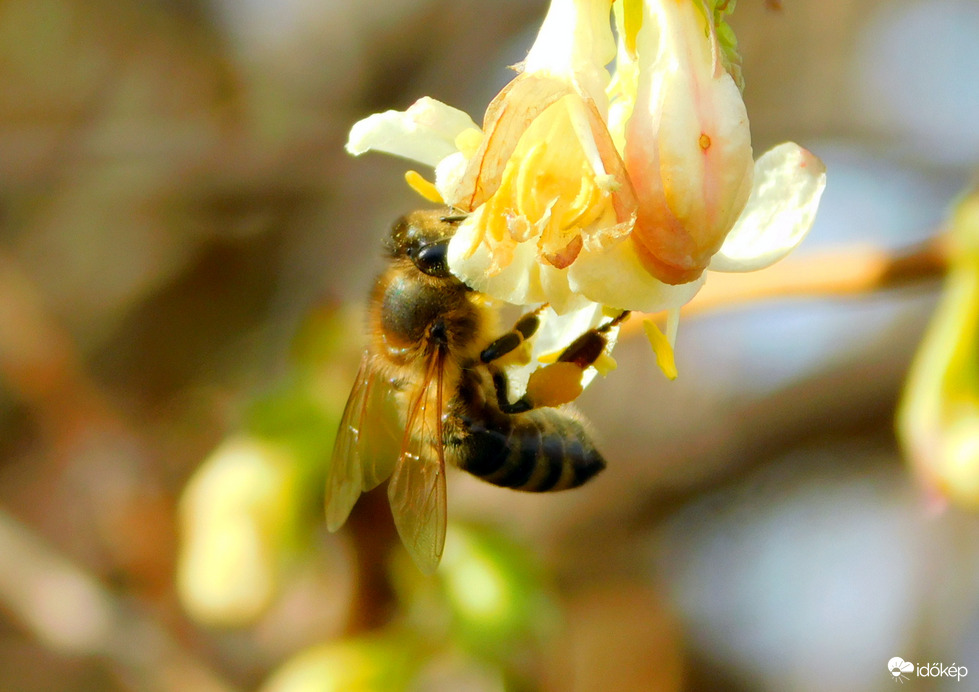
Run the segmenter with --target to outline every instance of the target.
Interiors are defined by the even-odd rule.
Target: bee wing
[[[384,481],[392,474],[399,452],[399,446],[404,436],[404,428],[400,421],[399,407],[395,395],[395,391],[388,378],[375,371],[367,398],[366,413],[361,420],[360,436],[358,442],[361,465],[363,492],[369,491]]]
[[[342,416],[333,451],[331,464],[327,477],[325,499],[328,530],[336,531],[345,521],[361,493],[371,489],[390,475],[396,458],[394,448],[398,435],[397,416],[391,388],[381,373],[373,366],[370,354],[365,352],[353,387]]]
[[[443,371],[445,355],[438,348],[433,354],[423,383],[410,404],[401,453],[388,487],[389,499],[395,524],[406,548],[420,569],[427,574],[435,572],[441,558],[446,534],[446,495],[443,427]]]

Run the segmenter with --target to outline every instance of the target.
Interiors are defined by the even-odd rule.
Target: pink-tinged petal
[[[564,269],[571,265],[579,255],[583,245],[582,236],[579,234],[573,236],[569,242],[563,247],[553,252],[541,252],[541,258],[553,267],[557,269]]]
[[[626,239],[606,249],[593,251],[583,250],[575,262],[568,270],[568,279],[571,290],[597,303],[620,309],[654,312],[681,306],[693,298],[703,284],[703,278],[679,285],[668,285],[658,280],[648,272],[635,251],[632,242]]]
[[[466,171],[451,189],[445,189],[446,202],[466,211],[472,211],[485,202],[499,187],[505,167],[525,130],[546,108],[574,90],[569,82],[544,75],[520,74],[505,87],[488,106],[484,120],[484,136],[474,155],[470,158]]]
[[[716,60],[713,32],[706,15],[694,2],[668,2],[647,6],[643,27],[638,34],[639,73],[635,106],[625,132],[625,163],[639,199],[638,221],[632,239],[647,270],[666,283],[677,284],[692,281],[701,275],[746,203],[751,188],[752,160],[747,114],[737,84]]]
[[[605,175],[615,180],[611,190],[612,201],[618,223],[634,223],[638,203],[635,191],[623,161],[615,145],[613,138],[594,103],[583,99],[580,105],[587,117],[592,142]],[[593,171],[599,175],[598,165],[593,164]]]
[[[562,78],[575,84],[577,90],[598,104],[600,112],[605,113],[606,90],[611,79],[606,67],[616,55],[615,39],[611,28],[610,15],[612,3],[608,0],[552,0],[547,14],[535,42],[522,65],[523,71],[528,74],[539,72]]]
[[[466,130],[479,130],[467,113],[425,96],[417,101],[405,111],[388,111],[372,115],[356,123],[351,129],[346,148],[350,154],[359,155],[373,150],[391,154],[435,167],[444,158],[457,152],[456,138]]]
[[[539,115],[563,96],[576,93],[595,110],[604,131],[604,119],[607,108],[606,89],[610,79],[606,66],[615,57],[616,47],[610,20],[611,0],[553,0],[534,45],[520,68],[522,72],[503,89],[488,106],[483,123],[484,138],[463,175],[443,192],[447,202],[469,212],[484,203],[498,188],[506,165],[522,134]]]
[[[822,161],[810,152],[794,143],[789,142],[778,145],[764,154],[755,164],[754,185],[747,204],[721,248],[711,261],[710,269],[716,271],[737,272],[754,271],[768,266],[784,257],[802,241],[813,224],[826,179],[826,168]]]

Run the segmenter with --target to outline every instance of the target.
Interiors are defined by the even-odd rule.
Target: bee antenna
[[[464,220],[468,217],[468,213],[459,212],[459,213],[443,215],[439,218],[440,222],[453,224],[458,223]]]
[[[598,333],[607,333],[612,328],[618,325],[627,319],[632,312],[628,310],[625,310],[608,322],[597,328]]]

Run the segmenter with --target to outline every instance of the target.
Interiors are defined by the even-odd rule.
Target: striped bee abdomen
[[[455,464],[460,468],[498,486],[533,492],[557,491],[580,486],[606,467],[605,460],[592,444],[582,424],[555,409],[542,408],[515,415],[484,409],[485,417],[458,413],[459,435],[447,443],[453,448]]]

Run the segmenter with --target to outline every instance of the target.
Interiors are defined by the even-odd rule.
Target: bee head
[[[444,209],[415,211],[400,218],[394,225],[387,244],[388,253],[393,258],[407,258],[424,274],[438,278],[452,278],[447,262],[448,244],[455,232],[458,223],[463,217],[451,215],[451,210]]]

